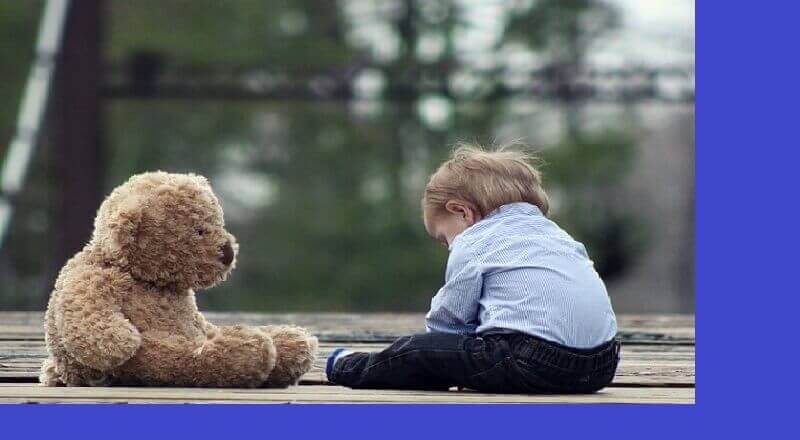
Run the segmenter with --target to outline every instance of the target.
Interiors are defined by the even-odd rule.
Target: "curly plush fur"
[[[221,206],[205,178],[197,175],[154,172],[135,176],[113,191],[102,204],[96,216],[92,240],[62,268],[51,296],[45,320],[46,340],[49,356],[43,365],[40,380],[43,385],[92,386],[125,385],[235,387],[284,387],[295,383],[313,364],[318,340],[301,328],[288,326],[238,326],[219,327],[207,322],[197,308],[194,289],[209,288],[224,280],[234,266],[238,247],[233,236],[225,230]]]

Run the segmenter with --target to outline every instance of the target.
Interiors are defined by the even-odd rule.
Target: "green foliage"
[[[585,189],[589,187],[606,186],[619,183],[629,172],[635,158],[636,145],[633,139],[624,132],[613,131],[596,133],[582,133],[576,138],[568,138],[558,145],[545,151],[542,157],[546,164],[547,175],[550,181],[567,191],[573,191]],[[576,160],[581,162],[576,167]]]
[[[633,139],[624,132],[609,131],[596,133],[584,133],[573,139],[568,139],[562,144],[545,152],[543,158],[546,163],[546,179],[561,195],[555,220],[564,228],[585,244],[599,271],[607,281],[623,275],[645,248],[648,238],[647,225],[640,220],[630,206],[619,206],[616,200],[620,185],[631,170],[636,154],[636,145]],[[580,165],[576,167],[575,160],[580,160]]]

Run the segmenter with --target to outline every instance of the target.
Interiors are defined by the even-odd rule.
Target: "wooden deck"
[[[618,317],[623,346],[622,359],[613,385],[594,395],[499,395],[466,391],[432,392],[385,390],[352,390],[326,383],[322,365],[332,347],[345,346],[360,350],[379,350],[399,336],[422,331],[422,316],[417,314],[291,314],[205,313],[210,321],[221,324],[271,324],[290,323],[307,327],[321,339],[318,364],[301,380],[300,385],[283,390],[261,389],[119,388],[52,388],[39,386],[37,380],[39,367],[46,356],[41,312],[0,312],[0,402],[30,403],[58,402],[229,403],[322,403],[345,402],[372,403],[384,402],[455,403],[695,403],[695,344],[694,317],[690,315],[623,315]]]

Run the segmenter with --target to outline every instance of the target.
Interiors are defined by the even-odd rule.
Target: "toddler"
[[[541,185],[541,177],[524,152],[504,148],[488,151],[476,146],[463,145],[430,177],[422,200],[424,225],[429,235],[450,250],[443,286],[433,298],[425,320],[427,333],[402,337],[383,351],[372,353],[335,349],[328,358],[326,372],[330,382],[354,388],[382,388],[444,390],[454,387],[501,393],[586,393],[596,391],[612,383],[619,359],[616,320],[605,287],[584,247],[548,218],[548,198]]]

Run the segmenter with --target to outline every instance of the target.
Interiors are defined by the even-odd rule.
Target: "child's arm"
[[[479,324],[478,313],[479,302],[481,295],[483,279],[481,271],[471,246],[459,246],[453,248],[448,261],[445,284],[433,298],[431,304],[431,308],[426,317],[426,327],[428,331],[465,334],[474,334],[476,329]]]

